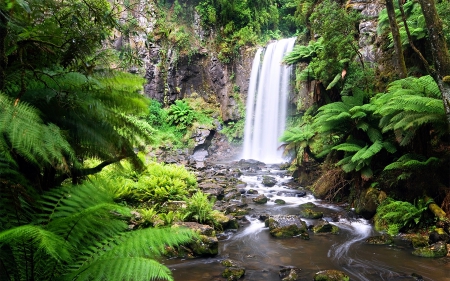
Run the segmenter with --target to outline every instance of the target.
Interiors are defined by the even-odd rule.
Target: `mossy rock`
[[[348,275],[347,276],[344,272],[337,270],[326,270],[318,272],[317,272],[314,277],[314,281],[349,281],[350,279]]]
[[[302,208],[313,208],[317,206],[315,204],[311,202],[307,202],[307,203],[300,204],[299,207]]]
[[[366,219],[370,219],[375,215],[378,205],[387,198],[386,193],[375,188],[371,187],[363,191],[361,195],[356,202],[355,210],[357,214],[361,215]]]
[[[318,224],[313,227],[313,232],[316,234],[322,234],[326,233],[337,234],[339,233],[339,229],[337,226],[333,225],[328,222],[324,220],[320,220]]]
[[[227,280],[232,281],[238,280],[239,279],[245,275],[245,268],[236,266],[230,266],[232,267],[227,267],[222,274],[223,277],[227,278]]]
[[[413,255],[422,257],[433,258],[439,258],[444,257],[447,255],[448,251],[446,243],[442,241],[440,241],[430,246],[417,249],[412,252]]]
[[[291,215],[275,215],[268,218],[269,233],[273,236],[277,238],[282,238],[293,237],[298,236],[304,239],[309,239],[309,235],[308,235],[306,223],[297,216]]]
[[[283,205],[287,203],[283,200],[281,199],[276,199],[274,202],[276,203],[274,204]]]
[[[194,239],[194,241],[189,244],[189,248],[192,249],[193,253],[197,256],[214,256],[218,254],[218,241],[217,237],[209,237],[204,235],[200,235],[198,239]]]
[[[274,177],[268,176],[263,176],[262,184],[267,187],[271,187],[275,185],[277,182],[277,181]]]
[[[253,198],[253,202],[255,202],[257,204],[263,204],[267,203],[268,199],[265,195],[262,194],[260,195],[255,198]]]
[[[428,242],[429,238],[427,236],[421,235],[415,235],[411,237],[411,241],[413,248],[417,249],[418,248],[428,247],[429,246]]]
[[[258,194],[259,192],[257,190],[253,189],[249,189],[247,192],[247,194]]]
[[[373,236],[368,238],[365,242],[372,245],[390,245],[394,243],[393,237],[392,236],[387,234],[382,234],[384,235]]]
[[[323,217],[323,212],[313,211],[312,209],[306,208],[302,210],[301,210],[299,215],[303,218],[310,219],[319,219]]]

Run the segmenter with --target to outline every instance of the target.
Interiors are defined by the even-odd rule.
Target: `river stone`
[[[412,252],[412,254],[418,256],[422,257],[437,258],[445,257],[446,256],[448,251],[446,243],[442,241],[440,241],[430,246],[417,249]]]
[[[314,281],[349,281],[350,279],[344,272],[337,270],[326,270],[318,272],[317,272],[314,277]]]
[[[249,189],[247,192],[247,194],[258,194],[259,192],[257,190],[253,189]]]
[[[267,203],[268,199],[264,194],[262,194],[260,195],[255,198],[253,198],[253,202],[257,203],[258,204],[263,204]]]
[[[313,208],[317,206],[315,204],[311,202],[307,202],[307,203],[300,204],[299,207],[302,208]]]
[[[312,209],[306,208],[302,210],[301,209],[299,216],[300,214],[300,217],[308,219],[319,219],[323,217],[323,212],[313,211]]]
[[[429,244],[433,244],[440,241],[447,242],[447,243],[450,242],[450,236],[441,228],[437,228],[429,234]]]
[[[277,182],[277,181],[274,177],[268,176],[263,176],[262,184],[267,187],[271,187],[275,185]]]
[[[313,232],[316,234],[321,233],[325,233],[338,234],[339,232],[339,228],[336,226],[329,223],[328,221],[324,220],[320,220],[313,228]]]
[[[223,277],[227,278],[228,281],[234,281],[239,279],[243,276],[245,275],[245,268],[238,266],[230,266],[232,267],[227,267],[222,274]]]
[[[279,238],[283,238],[290,237],[299,236],[304,239],[309,239],[309,235],[307,231],[307,226],[305,222],[301,220],[298,216],[292,215],[275,215],[269,217],[268,222],[269,231],[272,236]]]
[[[276,203],[274,204],[283,205],[287,203],[283,200],[281,199],[276,199],[274,202]]]
[[[365,242],[372,245],[389,245],[394,243],[393,237],[387,234],[382,234],[384,235],[373,236],[368,238]]]
[[[284,266],[279,272],[279,277],[282,278],[282,281],[294,281],[298,280],[298,276],[301,269],[291,266]]]

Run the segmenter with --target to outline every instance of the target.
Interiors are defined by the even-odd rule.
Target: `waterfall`
[[[277,41],[269,44],[264,51],[258,50],[253,61],[246,107],[246,118],[244,132],[243,158],[257,160],[268,163],[279,163],[283,161],[282,155],[282,151],[277,148],[282,144],[278,141],[285,128],[288,95],[291,72],[291,67],[280,64],[286,53],[292,51],[295,42],[295,38],[290,38]],[[261,56],[263,53],[264,57],[261,65]]]

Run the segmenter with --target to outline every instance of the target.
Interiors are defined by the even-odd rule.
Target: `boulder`
[[[375,215],[378,205],[387,197],[386,193],[375,188],[371,187],[362,192],[356,203],[355,209],[356,213],[360,215],[366,219],[371,219]]]
[[[422,257],[435,258],[439,258],[444,257],[446,256],[448,251],[446,243],[442,241],[440,241],[427,247],[419,248],[413,251],[412,254],[418,256]]]
[[[437,228],[429,234],[429,244],[433,244],[437,242],[442,241],[447,243],[450,242],[450,236],[441,228]]]
[[[300,204],[299,207],[302,208],[313,208],[317,206],[315,204],[311,202],[307,202],[307,203]]]
[[[329,222],[325,220],[321,220],[313,227],[313,231],[315,234],[324,233],[338,234],[339,232],[339,228],[336,226],[329,223]]]
[[[319,219],[323,217],[323,212],[315,211],[309,208],[306,208],[301,210],[299,216],[303,218],[310,219]]]
[[[278,238],[282,238],[299,236],[304,239],[309,239],[309,235],[307,230],[307,226],[305,222],[301,220],[298,216],[292,215],[275,215],[269,217],[268,222],[269,231],[271,235]]]
[[[277,182],[277,181],[274,177],[268,176],[264,176],[263,175],[262,184],[267,187],[271,187],[275,185]]]
[[[283,200],[281,199],[276,199],[274,202],[276,203],[274,204],[283,205],[287,203]]]
[[[253,198],[253,202],[255,202],[257,204],[263,204],[267,203],[268,199],[264,194],[262,194],[260,195],[255,198]]]
[[[349,276],[344,273],[344,272],[337,270],[322,270],[324,271],[317,272],[314,277],[314,281],[348,281],[350,280]]]

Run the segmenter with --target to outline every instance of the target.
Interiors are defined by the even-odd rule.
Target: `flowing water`
[[[299,204],[312,202],[317,205],[318,211],[322,211],[326,220],[340,228],[339,235],[316,235],[310,233],[311,240],[303,240],[299,238],[277,239],[270,236],[268,228],[254,215],[247,216],[244,225],[235,232],[229,232],[219,243],[219,255],[215,257],[180,260],[172,259],[163,262],[172,270],[175,281],[193,281],[206,280],[211,281],[226,280],[220,276],[225,268],[219,262],[226,259],[238,260],[246,269],[244,281],[278,281],[280,266],[294,266],[301,269],[299,280],[312,280],[315,273],[321,270],[332,269],[341,270],[348,274],[353,281],[400,280],[416,280],[410,276],[414,273],[423,276],[423,280],[450,281],[450,259],[428,259],[412,256],[410,246],[403,242],[396,241],[396,246],[381,246],[369,245],[364,242],[367,237],[377,234],[369,223],[362,219],[355,219],[353,214],[347,212],[340,207],[317,200],[311,195],[296,197],[297,190],[288,188],[291,178],[283,176],[283,172],[268,166],[257,174],[245,174],[240,179],[248,184],[246,189],[257,189],[259,194],[263,193],[271,199],[267,204],[261,205],[254,204],[250,199],[254,194],[244,198],[252,210],[250,214],[299,214]],[[284,130],[289,83],[290,68],[282,65],[281,61],[284,54],[292,49],[296,39],[285,39],[270,44],[264,49],[258,50],[253,63],[248,94],[243,155],[243,159],[253,159],[268,163],[282,163],[282,156],[278,148],[280,144],[278,140]],[[277,178],[278,185],[269,188],[262,186],[261,181],[262,174],[268,174]],[[284,199],[286,205],[275,205],[275,199]],[[316,224],[314,220],[305,220],[308,225]]]
[[[282,64],[282,60],[285,54],[293,49],[295,38],[290,38],[277,41],[268,45],[265,50],[258,50],[253,62],[246,107],[246,122],[244,132],[244,136],[243,159],[253,159],[268,163],[278,163],[282,162],[282,152],[278,148],[280,145],[279,139],[285,128],[286,112],[291,72],[291,67]],[[262,65],[261,63],[261,55],[263,55]]]
[[[312,280],[315,273],[321,270],[330,269],[337,269],[343,271],[349,275],[351,280],[393,280],[416,280],[411,277],[412,272],[423,276],[423,280],[450,281],[450,262],[447,258],[437,259],[429,259],[416,257],[411,254],[412,248],[404,242],[396,240],[396,246],[369,245],[365,243],[365,238],[377,234],[369,223],[362,219],[356,219],[340,207],[316,199],[311,195],[300,197],[295,197],[295,190],[289,188],[288,184],[291,178],[283,176],[281,171],[269,168],[262,172],[277,178],[278,184],[273,187],[264,187],[260,181],[260,175],[245,175],[240,178],[247,183],[246,189],[257,189],[259,194],[263,193],[271,199],[267,204],[258,205],[247,199],[252,214],[299,214],[299,204],[312,202],[325,214],[324,218],[340,228],[340,233],[336,235],[315,235],[311,232],[309,241],[298,238],[277,239],[270,236],[269,231],[262,221],[251,215],[247,216],[247,224],[234,232],[228,232],[224,240],[219,241],[219,255],[214,257],[181,260],[175,259],[164,261],[172,271],[176,281],[192,281],[207,280],[214,281],[225,280],[221,275],[225,268],[219,262],[225,259],[230,259],[238,261],[245,267],[246,271],[243,281],[280,281],[278,274],[281,266],[294,266],[301,269],[299,280]],[[286,200],[286,205],[276,205],[273,201],[278,198]],[[305,220],[308,225],[315,224],[314,220]]]

